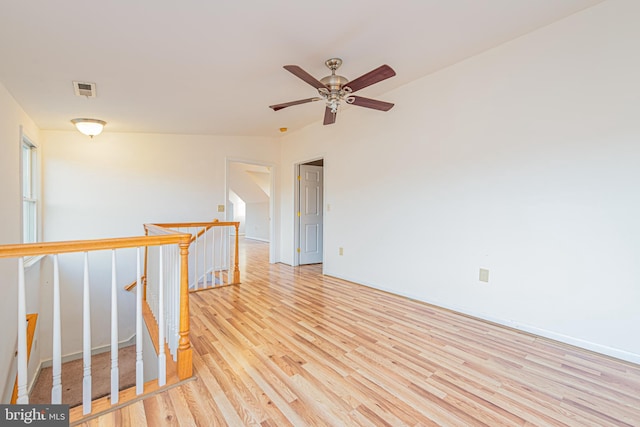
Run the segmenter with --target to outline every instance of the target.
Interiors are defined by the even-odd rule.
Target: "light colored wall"
[[[639,1],[608,1],[379,97],[397,105],[388,113],[352,107],[340,113],[335,126],[314,125],[285,137],[282,149],[281,200],[282,261],[293,262],[293,169],[295,162],[325,157],[325,273],[422,300],[640,363],[640,220],[640,143],[640,57],[637,53]],[[479,267],[490,269],[490,283],[478,282]],[[344,256],[338,256],[338,247],[344,247]]]
[[[246,237],[249,238],[268,242],[270,240],[269,231],[270,222],[269,219],[269,202],[265,202],[263,203],[247,203],[246,208]]]
[[[231,162],[229,165],[229,177],[230,185],[235,193],[246,203],[251,203],[264,202],[269,200],[268,189],[270,182],[270,177],[268,173],[257,173],[247,170],[247,166],[245,163]],[[266,190],[263,188],[266,183]]]
[[[142,134],[123,134],[106,132],[92,140],[76,132],[43,131],[44,142],[45,222],[45,239],[49,241],[100,238],[139,235],[144,233],[142,224],[152,222],[200,221],[224,218],[224,213],[217,213],[217,205],[225,205],[225,166],[227,157],[240,158],[258,162],[279,163],[279,144],[269,138]],[[66,256],[60,263],[63,312],[68,326],[63,335],[63,354],[70,354],[81,350],[82,262],[79,256]],[[109,260],[108,254],[92,254],[90,264],[98,270],[92,285],[92,319],[110,319]],[[121,291],[119,295],[119,339],[124,340],[130,338],[135,330],[133,321],[134,295]],[[135,261],[122,255],[117,261],[123,266],[118,272],[118,289],[135,279]],[[108,344],[109,328],[93,328],[92,346]],[[51,318],[51,308],[46,304],[41,308],[44,319]],[[43,300],[47,300],[49,286],[43,290]],[[50,339],[49,331],[44,329],[43,340]]]
[[[20,243],[22,238],[20,163],[20,126],[25,134],[36,144],[40,143],[39,131],[35,124],[22,109],[4,86],[0,82],[0,240],[0,244],[9,244]],[[3,403],[7,403],[10,397],[5,390],[12,388],[15,377],[14,355],[17,339],[17,262],[13,260],[0,260],[0,283],[3,289],[0,307],[0,322],[2,329],[0,336],[0,382],[4,386],[1,390]]]
[[[239,222],[238,233],[240,235],[245,235],[246,211],[246,204],[234,191],[230,189],[229,192],[229,200],[230,204],[227,208],[228,210],[227,214],[227,218],[231,218],[231,220],[235,222]],[[235,231],[232,232],[235,234]]]

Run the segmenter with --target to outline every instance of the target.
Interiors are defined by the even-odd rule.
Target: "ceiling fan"
[[[396,75],[395,71],[389,65],[383,65],[361,76],[350,82],[343,76],[336,75],[336,71],[342,64],[342,60],[338,58],[333,58],[325,61],[325,65],[331,70],[331,75],[318,80],[298,66],[294,65],[285,65],[283,68],[317,89],[320,96],[269,106],[272,110],[277,111],[290,106],[324,100],[326,105],[323,125],[335,123],[338,107],[343,101],[349,104],[388,112],[395,104],[386,102],[353,95],[352,93]]]

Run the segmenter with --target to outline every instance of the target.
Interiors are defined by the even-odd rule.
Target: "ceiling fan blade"
[[[345,87],[349,87],[354,92],[396,75],[395,71],[389,66],[385,64],[365,74],[346,84]]]
[[[294,65],[286,65],[282,68],[284,68],[288,71],[317,89],[326,88],[326,86],[318,80],[298,66]]]
[[[382,101],[366,98],[358,96],[352,96],[353,100],[350,104],[359,106],[383,111],[387,111],[391,109],[395,104]]]
[[[302,104],[315,101],[321,100],[323,98],[317,97],[313,97],[315,98],[311,98],[294,101],[289,102],[270,106],[268,107],[276,111],[277,111],[290,106]]]
[[[332,112],[330,107],[325,107],[325,112],[323,124],[327,125],[335,123],[337,114]]]

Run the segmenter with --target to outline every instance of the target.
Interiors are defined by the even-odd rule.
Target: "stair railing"
[[[188,282],[190,291],[197,291],[216,287],[239,284],[240,279],[238,243],[239,222],[223,222],[216,220],[209,222],[194,222],[174,223],[152,224],[164,230],[171,230],[182,233],[187,233],[192,235],[191,243],[189,249],[189,262],[190,268]],[[150,234],[149,229],[146,234]]]
[[[161,231],[161,227],[149,226],[155,233],[140,237],[9,245],[0,245],[0,258],[12,258],[17,260],[18,280],[18,295],[17,404],[25,404],[29,402],[27,386],[28,382],[27,361],[26,298],[25,270],[24,261],[26,257],[53,256],[53,359],[52,363],[53,381],[51,404],[61,404],[61,333],[60,284],[58,259],[61,254],[78,253],[83,254],[83,369],[83,393],[82,414],[92,413],[91,386],[91,328],[89,254],[98,251],[111,250],[111,405],[117,404],[119,399],[118,356],[118,307],[116,283],[116,251],[120,255],[130,255],[131,251],[119,251],[123,249],[135,248],[138,290],[142,288],[141,248],[158,252],[157,274],[145,275],[146,289],[158,289],[160,302],[157,320],[161,323],[172,322],[172,328],[177,331],[178,338],[175,353],[177,375],[180,380],[192,377],[192,352],[189,335],[188,290],[188,253],[192,238],[190,234],[169,230]],[[136,394],[143,394],[142,331],[142,319],[143,315],[142,292],[137,292],[136,311],[137,358],[136,363]],[[158,387],[164,385],[166,370],[164,364],[164,347],[166,327],[158,327],[160,345],[158,353]],[[170,311],[175,319],[167,321],[162,304],[165,290],[178,297]],[[147,273],[151,273],[150,268],[157,268],[152,265],[146,265]]]

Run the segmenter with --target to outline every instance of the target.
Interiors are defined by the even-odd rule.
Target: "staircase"
[[[33,289],[51,289],[51,298],[43,297],[41,306],[50,317],[41,322],[38,328],[29,329],[25,321],[18,322],[17,371],[15,402],[19,404],[29,403],[29,386],[37,375],[28,375],[29,336],[36,336],[40,342],[51,341],[51,358],[43,361],[51,364],[50,399],[44,403],[73,403],[63,400],[63,388],[76,387],[82,389],[82,403],[70,411],[71,423],[84,420],[190,378],[192,374],[192,351],[189,336],[189,292],[240,283],[237,241],[239,223],[213,222],[203,223],[145,224],[145,236],[123,238],[0,246],[0,258],[15,258],[18,272],[18,319],[25,319],[28,297]],[[120,330],[133,327],[135,323],[135,378],[120,380],[119,341]],[[96,400],[93,392],[95,369],[93,355],[96,345],[106,350],[109,385],[107,395]],[[82,359],[81,373],[74,381],[62,376],[63,346],[66,350],[76,344],[83,348],[76,355]],[[26,282],[25,259],[42,256],[40,287]],[[119,276],[137,277],[127,288],[135,292],[135,303],[130,293],[122,294]],[[151,366],[158,376],[150,380],[143,375]],[[232,257],[231,229],[236,229],[235,252]],[[121,390],[124,382],[135,386]],[[122,318],[133,319],[123,324]]]

